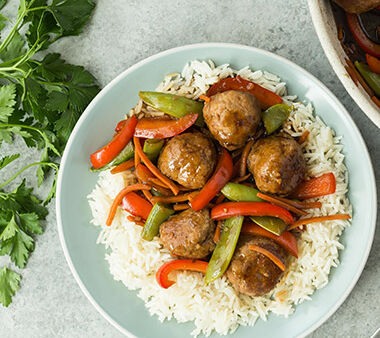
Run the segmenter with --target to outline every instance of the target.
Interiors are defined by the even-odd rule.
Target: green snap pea
[[[285,104],[277,104],[273,106],[272,106],[263,112],[263,116],[262,117],[265,128],[268,134],[271,134],[279,128],[287,119],[292,109],[292,107]]]
[[[268,216],[251,216],[250,219],[263,228],[279,236],[286,229],[287,225],[282,219],[276,217]]]
[[[158,235],[160,225],[168,219],[174,212],[174,210],[164,205],[159,203],[155,203],[152,209],[149,214],[148,218],[145,223],[142,233],[142,238],[148,241],[152,241],[154,237]]]
[[[221,191],[223,195],[232,201],[240,201],[259,202],[263,201],[261,198],[257,197],[257,193],[259,193],[259,190],[241,184],[229,182],[223,187]]]
[[[205,283],[206,285],[212,282],[221,276],[227,269],[232,258],[240,233],[244,218],[243,216],[236,216],[231,218],[226,219],[224,223],[223,229],[221,232],[220,238],[214,250],[211,258],[209,262],[205,277]]]
[[[372,71],[369,66],[363,63],[356,61],[355,64],[356,67],[369,86],[373,89],[377,96],[380,96],[380,75]]]
[[[140,91],[139,95],[142,100],[147,104],[165,113],[178,118],[184,117],[186,115],[192,113],[198,113],[198,118],[195,124],[199,126],[204,126],[203,112],[203,103],[195,100],[189,99],[183,96],[175,95],[166,93],[146,91]]]
[[[92,172],[98,172],[110,169],[112,167],[120,164],[130,159],[134,156],[134,148],[133,143],[131,140],[124,148],[111,162],[104,166],[100,168],[96,169],[91,167],[90,170]]]
[[[146,139],[143,147],[143,151],[148,157],[151,161],[155,161],[157,159],[164,144],[164,140],[158,139]]]

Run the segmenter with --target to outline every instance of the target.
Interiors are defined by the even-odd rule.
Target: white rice
[[[112,175],[108,170],[99,175],[98,184],[89,196],[89,202],[93,216],[92,224],[100,227],[100,234],[97,242],[103,244],[109,249],[105,256],[115,280],[122,281],[128,289],[138,290],[137,295],[144,300],[151,315],[157,315],[160,321],[173,318],[180,322],[194,321],[195,327],[191,335],[210,335],[213,330],[222,335],[234,332],[239,325],[253,325],[259,317],[265,321],[269,311],[287,317],[294,312],[294,305],[310,299],[315,290],[323,287],[327,284],[331,267],[336,267],[339,263],[339,253],[344,247],[338,240],[345,227],[349,225],[349,221],[332,221],[310,224],[300,235],[298,241],[299,259],[292,259],[284,276],[273,291],[262,297],[251,297],[237,293],[224,276],[207,286],[204,285],[204,276],[198,273],[177,272],[177,283],[167,289],[160,288],[155,279],[155,273],[164,262],[174,259],[160,245],[157,238],[150,242],[141,239],[141,227],[127,220],[128,213],[119,208],[112,225],[107,228],[105,221],[113,199],[123,187],[134,182],[135,178],[131,172]],[[285,131],[296,138],[307,130],[311,133],[303,145],[309,176],[315,176],[332,171],[336,178],[336,193],[317,199],[323,203],[322,209],[309,209],[309,215],[314,216],[353,212],[347,196],[348,176],[342,152],[341,138],[318,117],[314,116],[312,105],[295,102],[296,96],[288,96],[286,86],[277,76],[261,70],[253,71],[247,67],[236,71],[226,64],[216,67],[212,61],[192,61],[184,67],[181,74],[175,73],[168,75],[158,86],[157,91],[174,93],[191,98],[197,98],[206,92],[210,85],[225,77],[237,74],[244,78],[251,80],[279,94],[290,104],[294,104],[294,109],[284,127]],[[140,102],[131,112],[138,114],[145,113],[147,108]]]

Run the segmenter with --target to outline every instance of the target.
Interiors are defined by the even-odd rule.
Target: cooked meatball
[[[354,13],[357,14],[365,12],[370,10],[380,5],[380,0],[333,0],[338,4],[346,11],[350,13]]]
[[[174,137],[165,145],[158,159],[158,167],[163,174],[176,181],[185,187],[192,189],[198,189],[203,187],[213,172],[216,162],[216,150],[210,138],[200,133],[185,133]]]
[[[224,147],[231,151],[242,147],[250,136],[254,135],[261,118],[261,111],[260,106],[256,98],[251,93],[230,90],[212,96],[210,102],[206,102],[203,109],[204,118],[207,125],[214,138]]]
[[[304,156],[300,146],[292,137],[278,136],[271,136],[257,141],[253,146],[248,156],[248,169],[253,175],[258,189],[264,192],[282,195],[290,195],[301,182],[305,176],[306,166]]]
[[[216,226],[210,217],[209,210],[205,209],[196,212],[192,209],[187,209],[179,214],[173,215],[165,222],[160,227],[160,239],[163,246],[173,254],[181,257],[197,259],[202,259],[209,255],[215,248],[215,244],[213,238]]]
[[[226,272],[227,278],[239,292],[251,296],[261,296],[267,293],[274,288],[282,275],[282,270],[265,255],[250,249],[248,245],[257,245],[269,251],[280,259],[286,265],[287,254],[283,248],[270,239],[259,236],[253,236],[243,235],[239,240],[237,247],[233,256],[229,267]]]

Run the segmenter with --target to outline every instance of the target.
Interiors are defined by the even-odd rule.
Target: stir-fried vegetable
[[[136,127],[135,132],[135,136],[143,138],[154,139],[160,139],[169,138],[179,134],[183,132],[187,129],[191,127],[197,120],[198,114],[189,114],[177,120],[158,119],[150,118],[146,118],[140,119]]]
[[[176,282],[169,279],[169,275],[172,271],[181,270],[194,271],[204,273],[206,273],[208,263],[204,261],[199,260],[185,259],[177,259],[179,260],[174,260],[166,263],[162,265],[159,269],[156,274],[156,280],[160,286],[166,289],[172,285]]]
[[[267,257],[276,265],[283,271],[285,271],[286,267],[284,263],[275,255],[268,250],[257,245],[249,245],[249,249],[252,250],[253,250],[266,256]]]
[[[134,149],[133,144],[130,140],[124,148],[112,161],[105,165],[97,169],[93,168],[89,169],[93,172],[97,172],[107,170],[114,166],[120,165],[122,163],[130,159],[134,156]]]
[[[302,225],[310,224],[311,223],[327,221],[336,220],[346,220],[351,218],[351,216],[347,214],[337,214],[335,215],[324,216],[320,216],[314,217],[301,219],[293,223],[289,228],[289,230],[295,229],[296,228]]]
[[[116,158],[125,147],[132,138],[137,124],[138,120],[136,116],[132,116],[125,124],[119,133],[106,145],[91,155],[91,160],[92,166],[96,169],[100,168],[106,165]]]
[[[120,173],[130,169],[134,167],[135,165],[134,159],[132,158],[116,166],[112,169],[111,168],[111,173],[114,174]]]
[[[232,201],[242,202],[244,201],[255,202],[259,202],[263,201],[261,198],[257,197],[257,193],[260,191],[256,189],[242,184],[235,183],[229,182],[223,187],[221,191],[223,195]]]
[[[143,151],[151,161],[155,161],[157,159],[164,144],[164,140],[158,139],[148,139],[144,141]]]
[[[177,118],[181,118],[189,114],[198,114],[198,118],[195,124],[202,127],[204,123],[202,111],[203,111],[203,103],[201,102],[189,99],[183,96],[176,95],[158,92],[140,91],[139,95],[142,100],[147,104],[169,115],[173,116]]]
[[[134,137],[135,150],[136,152],[149,170],[159,179],[168,186],[175,196],[179,193],[179,189],[176,184],[167,177],[161,173],[159,169],[152,163],[144,152],[143,152],[140,141],[137,137]]]
[[[263,116],[262,117],[265,128],[268,134],[271,134],[279,128],[280,128],[282,124],[286,121],[292,109],[292,107],[288,105],[284,104],[277,104],[273,106],[272,106],[263,112]]]
[[[282,103],[282,98],[278,95],[271,91],[253,82],[244,79],[239,76],[223,79],[211,86],[207,93],[209,97],[217,93],[226,91],[231,90],[236,90],[241,91],[248,92],[254,95],[259,102],[262,108],[266,109],[274,105]]]
[[[282,200],[277,198],[277,197],[267,195],[259,192],[257,195],[259,197],[265,201],[278,205],[287,209],[291,211],[296,214],[303,216],[307,215],[307,213],[306,212],[295,207],[291,204],[287,203]]]
[[[239,202],[261,202],[264,200],[257,196],[261,192],[253,187],[246,186],[241,184],[233,183],[229,182],[221,191],[229,200]],[[279,218],[268,216],[253,216],[252,219],[254,221],[262,227],[267,230],[275,234],[280,235],[282,231],[284,231],[287,225],[284,221]]]
[[[282,232],[286,229],[287,225],[282,219],[276,217],[266,216],[250,216],[251,220],[253,221],[261,227],[277,235],[281,235]]]
[[[137,194],[133,192],[131,192],[124,196],[122,200],[122,208],[134,216],[142,217],[145,221],[147,219],[150,213],[152,208],[152,204],[142,197]]]
[[[206,273],[205,280],[206,285],[220,277],[227,269],[233,255],[240,233],[244,218],[243,216],[238,216],[227,219],[224,223],[223,229],[218,242],[210,260],[208,266]]]
[[[212,208],[211,213],[211,219],[217,220],[224,219],[239,215],[244,216],[271,216],[281,218],[285,223],[290,224],[294,223],[293,217],[288,210],[278,206],[265,202],[226,202],[218,205]]]
[[[366,58],[368,65],[372,71],[378,74],[380,74],[380,61],[379,59],[375,57],[370,55],[371,54],[366,54]]]
[[[328,173],[322,175],[318,177],[315,177],[302,183],[296,190],[292,195],[296,198],[301,200],[306,199],[323,196],[330,194],[335,193],[336,187],[335,177],[333,173]]]
[[[142,238],[150,242],[159,233],[159,229],[160,225],[168,219],[174,212],[174,210],[164,205],[159,203],[155,203],[149,214],[148,218],[146,220],[142,234]]]
[[[376,95],[380,96],[380,74],[378,74],[372,71],[369,66],[364,63],[362,63],[357,61],[356,60],[355,65],[358,70],[367,83],[376,94]]]
[[[251,222],[245,222],[241,230],[242,233],[247,233],[253,235],[261,236],[272,239],[282,247],[290,254],[298,259],[298,251],[296,238],[294,236],[291,232],[287,231],[282,232],[280,236],[274,234]]]
[[[151,186],[143,184],[135,184],[128,186],[121,190],[115,198],[111,207],[109,213],[108,217],[106,221],[106,225],[110,226],[111,225],[117,210],[117,209],[125,195],[126,195],[130,192],[138,190],[150,190]]]
[[[375,43],[370,39],[368,37],[363,30],[360,24],[358,16],[354,14],[346,13],[346,15],[348,26],[354,38],[360,47],[366,52],[374,56],[379,57],[380,57],[380,45]]]
[[[214,173],[200,192],[190,203],[192,208],[196,211],[203,209],[220,191],[230,179],[232,175],[233,166],[232,159],[227,150],[223,149],[220,156]]]

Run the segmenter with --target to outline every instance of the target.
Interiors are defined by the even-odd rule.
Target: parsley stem
[[[28,13],[29,12],[40,10],[44,10],[49,8],[49,6],[42,6],[40,7],[36,7],[28,9]]]
[[[27,10],[25,8],[22,13],[19,16],[14,26],[4,41],[1,43],[0,48],[0,53],[7,47],[14,35],[21,27],[19,27],[20,24],[23,20],[26,14]]]
[[[54,170],[58,170],[58,166],[54,163],[50,162],[34,162],[36,163],[32,163],[26,166],[17,172],[9,179],[1,184],[0,185],[0,189],[7,185],[8,184],[12,181],[19,175],[26,170],[33,166],[41,165],[44,166],[48,166],[54,169]]]

